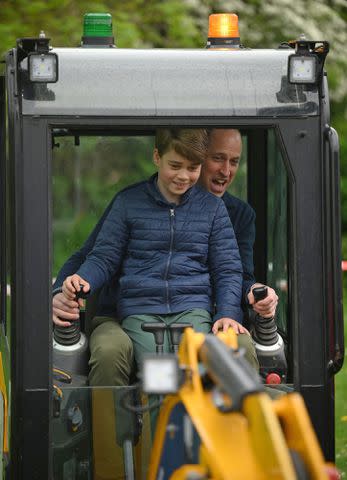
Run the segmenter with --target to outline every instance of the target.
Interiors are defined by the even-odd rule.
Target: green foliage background
[[[149,177],[155,170],[152,158],[154,143],[154,136],[134,136],[130,137],[122,136],[84,136],[79,138],[79,145],[75,146],[73,136],[55,138],[55,143],[60,145],[53,149],[52,175],[53,183],[53,274],[54,277],[68,257],[82,246],[114,195],[127,186]]]
[[[206,42],[208,25],[208,14],[219,12],[233,12],[239,14],[241,41],[246,46],[255,48],[276,47],[280,42],[296,38],[304,32],[308,38],[316,40],[328,40],[331,45],[331,51],[328,56],[326,64],[331,92],[331,124],[339,133],[341,145],[341,191],[343,246],[343,258],[347,259],[347,208],[343,208],[347,201],[347,58],[346,52],[347,40],[347,0],[224,0],[125,0],[121,2],[89,0],[0,0],[0,55],[15,46],[16,39],[28,36],[37,36],[42,29],[51,40],[52,46],[79,46],[81,37],[83,14],[89,12],[110,12],[113,18],[115,42],[118,47],[141,48],[149,47],[164,48],[203,48]],[[338,397],[337,410],[337,459],[345,477],[347,470],[347,445],[346,438],[347,402],[343,393],[347,389],[346,368],[337,378]],[[104,202],[104,192],[94,192],[95,185],[92,180],[86,186],[98,201]],[[62,190],[68,186],[56,184],[54,188]],[[346,273],[345,283],[347,288]]]

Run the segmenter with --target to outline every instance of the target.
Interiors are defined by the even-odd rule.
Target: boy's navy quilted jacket
[[[196,308],[201,308],[213,312],[213,302],[217,306],[213,321],[226,316],[242,322],[242,313],[240,307],[242,288],[242,266],[235,236],[224,202],[219,198],[194,185],[183,196],[180,205],[171,204],[166,201],[157,188],[155,175],[149,180],[129,187],[118,194],[100,230],[93,249],[76,273],[90,283],[92,292],[104,285],[115,275],[119,275],[120,281],[118,304],[118,311],[121,318],[134,314],[161,314],[176,313]]]

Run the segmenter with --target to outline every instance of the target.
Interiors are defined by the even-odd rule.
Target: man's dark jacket
[[[244,299],[251,286],[255,283],[253,253],[253,247],[255,240],[255,213],[253,209],[249,204],[226,192],[222,197],[227,209],[231,222],[232,222],[241,258],[243,270],[243,285],[242,287]]]
[[[253,246],[255,238],[255,215],[254,211],[247,203],[228,193],[225,193],[222,198],[226,207],[231,221],[233,225],[236,238],[239,248],[243,270],[243,282],[242,289],[244,296],[255,281],[253,271]],[[80,250],[74,253],[65,263],[59,272],[56,281],[54,285],[54,289],[58,289],[62,284],[66,277],[76,272],[84,261],[93,248],[97,237],[119,193],[112,200],[92,232]],[[99,297],[97,315],[114,317],[118,315],[115,307],[115,298],[117,294],[118,287],[117,276],[114,276],[107,285],[102,288]],[[242,319],[236,318],[240,321]]]
[[[157,189],[156,174],[151,179],[129,187],[117,195],[101,227],[92,250],[76,273],[91,284],[91,293],[105,285],[116,275],[119,279],[118,311],[120,318],[138,314],[170,314],[200,308],[213,313],[214,303],[216,308],[213,321],[226,316],[242,322],[240,303],[242,291],[242,267],[238,248],[233,229],[223,201],[198,186],[193,186],[182,197],[179,205],[168,202]]]

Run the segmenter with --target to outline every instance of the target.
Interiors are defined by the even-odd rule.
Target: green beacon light
[[[83,47],[95,48],[96,47],[114,47],[114,40],[112,24],[112,18],[111,14],[107,13],[88,13],[84,15],[84,24],[82,40],[81,45]]]

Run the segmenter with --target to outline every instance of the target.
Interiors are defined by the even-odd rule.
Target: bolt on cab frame
[[[312,57],[318,73],[313,83],[289,83],[288,60],[294,51],[291,47],[265,50],[235,49],[181,50],[135,50],[108,48],[49,48],[43,39],[22,39],[6,56],[0,84],[1,206],[1,320],[0,329],[3,365],[9,365],[2,388],[3,397],[9,401],[11,416],[3,409],[3,423],[9,427],[10,446],[6,430],[2,455],[8,457],[8,478],[28,478],[45,480],[52,477],[52,323],[52,272],[53,256],[52,233],[53,216],[52,197],[53,148],[58,138],[81,139],[92,137],[135,136],[152,137],[156,127],[167,126],[240,128],[244,141],[247,196],[257,215],[256,227],[257,233],[254,255],[256,280],[273,285],[280,297],[278,325],[286,344],[288,365],[288,382],[303,395],[325,457],[334,460],[334,374],[341,368],[344,356],[340,248],[339,155],[337,134],[330,125],[328,83],[323,67],[324,62],[314,44],[306,43],[306,55]],[[43,75],[31,54],[54,55]],[[52,82],[44,74],[57,67],[59,72]]]

